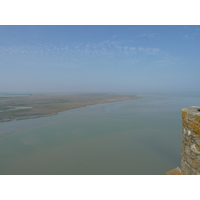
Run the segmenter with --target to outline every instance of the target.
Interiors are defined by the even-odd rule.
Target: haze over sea
[[[133,175],[137,174],[141,175],[156,174],[165,174],[165,172],[180,165],[181,155],[181,109],[188,106],[197,105],[200,101],[200,95],[189,96],[185,95],[173,95],[137,94],[143,98],[133,100],[95,105],[63,112],[58,115],[48,117],[15,121],[0,123],[0,135],[6,133],[11,133],[0,139],[0,158],[1,162],[0,169],[0,174],[75,174],[103,174],[114,175],[124,174]]]
[[[188,106],[199,105],[200,95],[199,85],[200,63],[200,31],[199,22],[199,7],[197,1],[146,1],[60,1],[11,1],[1,1],[0,26],[0,174],[131,174],[128,176],[26,176],[9,176],[1,175],[1,199],[61,199],[81,199],[94,200],[149,199],[160,200],[160,198],[170,199],[176,196],[180,199],[196,199],[198,188],[198,176],[132,176],[132,174],[162,174],[180,165],[181,153],[181,109]],[[105,103],[105,94],[115,100],[119,98],[112,93],[137,95],[142,98],[122,101]],[[98,94],[105,93],[96,105],[97,96],[87,98],[90,93]],[[36,117],[64,111],[60,114],[46,117],[28,119],[25,117]],[[81,95],[68,98],[67,94],[84,94],[80,99],[76,98]],[[90,106],[80,108],[86,100]],[[5,98],[8,94],[13,96],[4,102]],[[56,26],[47,26],[52,24],[60,24]],[[45,94],[45,99],[40,94]],[[79,108],[73,110],[67,108]]]
[[[134,100],[95,105],[64,112],[58,115],[41,118],[7,122],[0,123],[0,134],[5,136],[0,138],[0,174],[162,174],[180,165],[181,147],[181,109],[188,106],[199,105],[200,65],[200,26],[0,26],[0,93],[82,93],[119,93],[136,94],[142,98]]]

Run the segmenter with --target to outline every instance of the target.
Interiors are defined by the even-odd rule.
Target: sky
[[[36,26],[8,26],[0,25],[0,92],[30,93],[55,92],[103,92],[126,93],[179,93],[200,92],[199,88],[200,84],[200,26],[164,25],[147,26],[143,25],[102,25],[80,26],[76,25]]]

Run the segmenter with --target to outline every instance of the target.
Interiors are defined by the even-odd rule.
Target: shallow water
[[[181,153],[181,110],[183,107],[199,105],[200,100],[200,96],[186,97],[167,95],[142,95],[143,98],[134,100],[104,104],[100,104],[63,112],[58,115],[40,118],[0,123],[0,135],[9,134],[0,138],[0,174],[69,174],[100,174],[145,175],[162,174],[176,167],[180,167]]]

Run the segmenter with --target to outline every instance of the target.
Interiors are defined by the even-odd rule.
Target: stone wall
[[[182,152],[181,169],[181,173],[187,175],[200,175],[200,107],[188,107],[182,109]]]

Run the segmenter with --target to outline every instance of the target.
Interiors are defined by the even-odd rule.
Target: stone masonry
[[[200,175],[200,107],[199,107],[193,106],[195,107],[187,107],[182,109],[182,151],[181,170],[181,174],[186,175]]]

